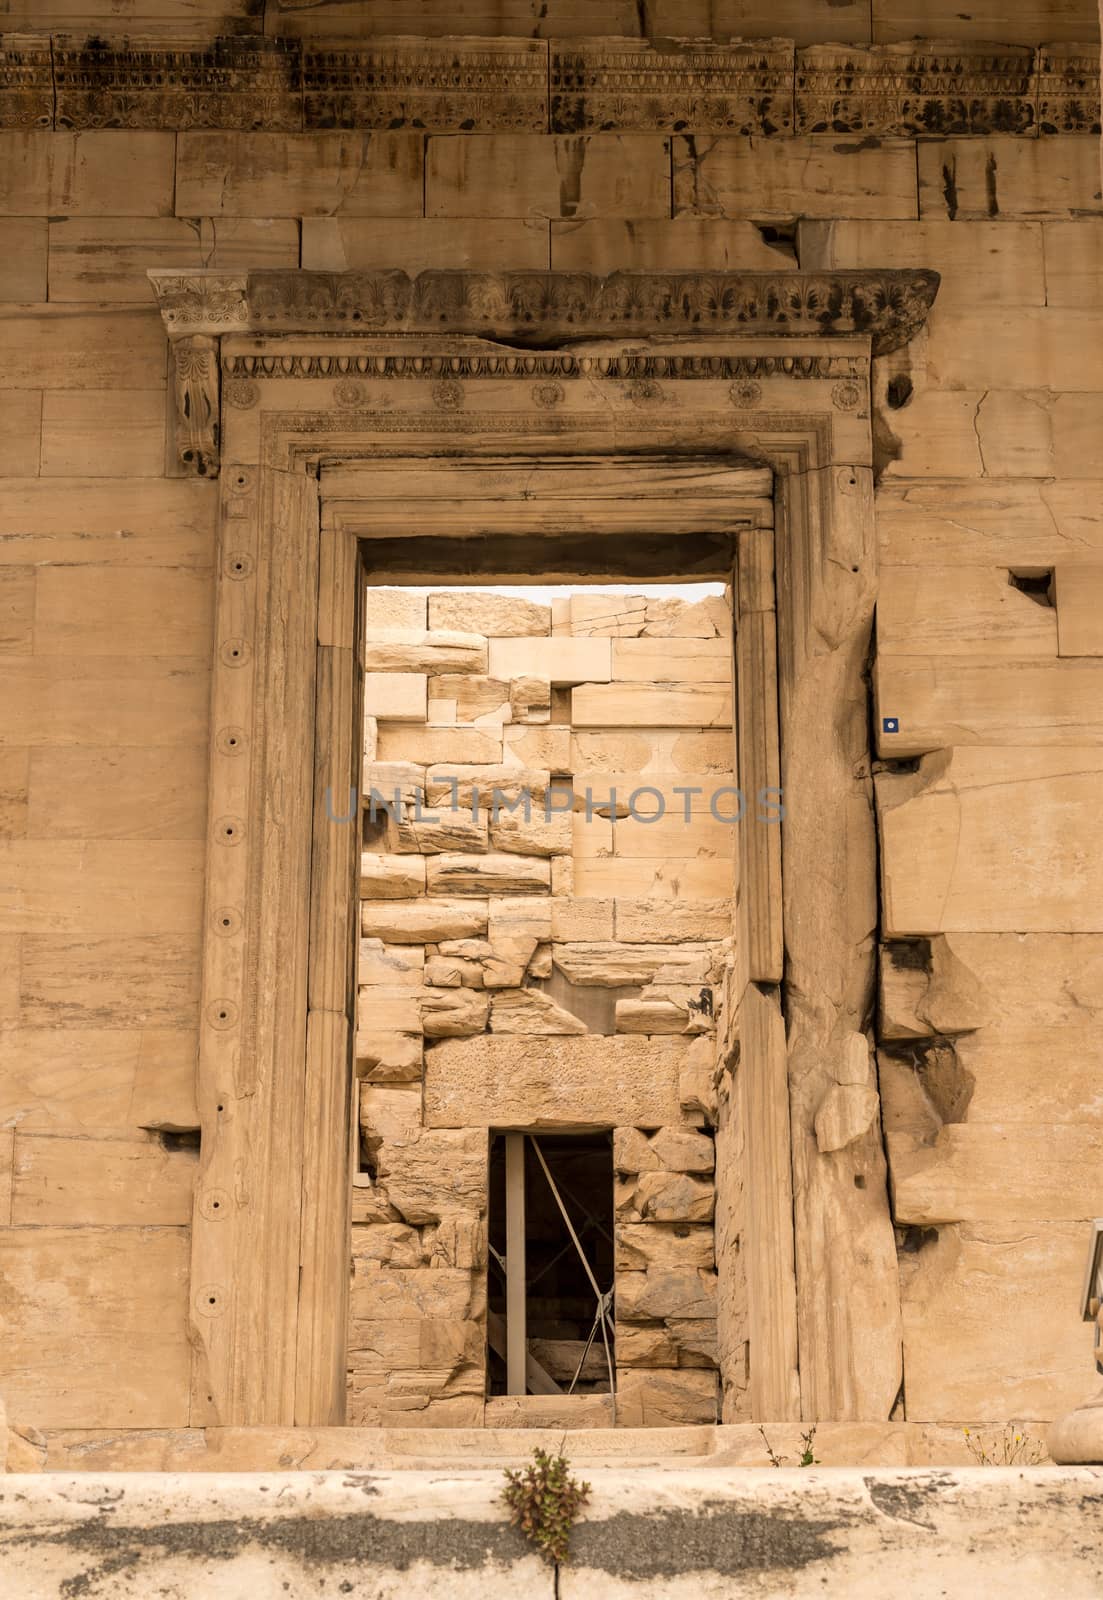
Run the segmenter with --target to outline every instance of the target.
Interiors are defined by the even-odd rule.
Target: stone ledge
[[[996,1593],[1014,1600],[1042,1593],[1093,1594],[1098,1577],[1096,1527],[1103,1469],[839,1470],[726,1474],[697,1467],[676,1475],[641,1468],[587,1471],[592,1493],[571,1538],[571,1564],[553,1572],[506,1521],[501,1473],[292,1473],[197,1476],[138,1474],[12,1476],[0,1504],[1,1596],[43,1600],[59,1593],[114,1594],[120,1570],[142,1592],[179,1600],[202,1593],[206,1600],[282,1600],[290,1590],[302,1600],[344,1591],[390,1600],[428,1600],[446,1591],[450,1600],[479,1600],[524,1592],[536,1600],[701,1595],[720,1579],[729,1600],[775,1591],[796,1600],[828,1593],[864,1600],[899,1592],[923,1600],[954,1594]]]

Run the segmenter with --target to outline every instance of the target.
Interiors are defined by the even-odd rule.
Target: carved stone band
[[[845,271],[818,273],[688,273],[620,272],[604,277],[583,273],[426,271],[413,278],[401,270],[330,272],[271,270],[232,275],[217,272],[153,271],[149,273],[169,335],[314,332],[325,333],[403,332],[469,334],[547,348],[549,343],[605,336],[683,334],[867,336],[875,356],[900,348],[922,327],[940,285],[938,273],[919,268],[913,271]]]

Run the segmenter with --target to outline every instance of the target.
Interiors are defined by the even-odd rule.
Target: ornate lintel
[[[722,334],[731,336],[812,334],[868,336],[875,356],[900,348],[922,327],[939,287],[939,274],[926,269],[756,273],[620,271],[604,277],[580,272],[522,271],[505,272],[425,271],[413,278],[401,270],[330,272],[274,269],[231,275],[219,272],[153,271],[149,273],[169,334],[278,333],[355,334],[369,332],[472,334],[542,349],[593,337]]]

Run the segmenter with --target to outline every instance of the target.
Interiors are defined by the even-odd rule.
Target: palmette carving
[[[191,336],[175,341],[172,347],[175,407],[174,426],[177,459],[181,468],[188,474],[207,477],[217,476],[219,439],[218,353],[216,340],[203,336]]]
[[[550,68],[551,127],[558,132],[619,130],[694,131],[759,136],[793,131],[793,45],[785,40],[770,40],[726,44],[706,43],[665,50],[632,40],[571,43],[553,47]]]
[[[307,129],[423,128],[434,131],[545,131],[547,127],[547,52],[522,40],[421,41],[406,39],[373,41],[360,47],[307,48],[303,57],[304,125]]]
[[[798,133],[829,132],[892,135],[941,135],[982,133],[1023,134],[1033,133],[1036,121],[1034,55],[1028,47],[957,44],[943,48],[920,42],[863,49],[830,45],[812,46],[797,53],[795,98]]]
[[[51,42],[48,37],[8,33],[0,39],[0,128],[48,128],[52,126],[54,96],[52,74]]]
[[[489,273],[428,271],[413,279],[400,271],[335,273],[271,269],[231,278],[221,274],[150,273],[169,332],[418,332],[445,331],[513,339],[663,333],[868,334],[874,354],[884,354],[904,344],[923,323],[938,288],[938,274],[930,271],[845,271],[825,273],[687,273],[619,272],[606,277],[568,272]]]
[[[97,39],[79,42],[61,35],[54,41],[53,68],[57,128],[218,129],[297,131],[302,128],[301,57],[297,42],[259,37],[226,37],[191,45],[129,39],[112,43]]]

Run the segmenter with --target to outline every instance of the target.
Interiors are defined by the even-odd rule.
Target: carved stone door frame
[[[203,1134],[193,1225],[191,1312],[197,1361],[192,1423],[336,1424],[342,1420],[358,831],[332,825],[324,798],[356,784],[360,684],[355,649],[359,559],[356,536],[318,520],[319,467],[353,461],[623,457],[677,463],[759,462],[774,473],[776,533],[742,546],[736,584],[740,779],[746,789],[779,783],[787,796],[784,829],[742,828],[737,1023],[721,1084],[730,1147],[744,1177],[738,1229],[746,1268],[751,1407],[757,1419],[886,1419],[900,1381],[899,1295],[878,1118],[844,1149],[821,1153],[814,1132],[815,1111],[835,1086],[875,1080],[867,1037],[877,911],[865,685],[862,680],[876,585],[870,422],[870,356],[899,346],[921,325],[938,283],[933,273],[728,275],[424,274],[417,281],[395,274],[151,274],[174,345],[180,471],[221,472],[222,499],[212,719],[206,916],[198,1097]]]

